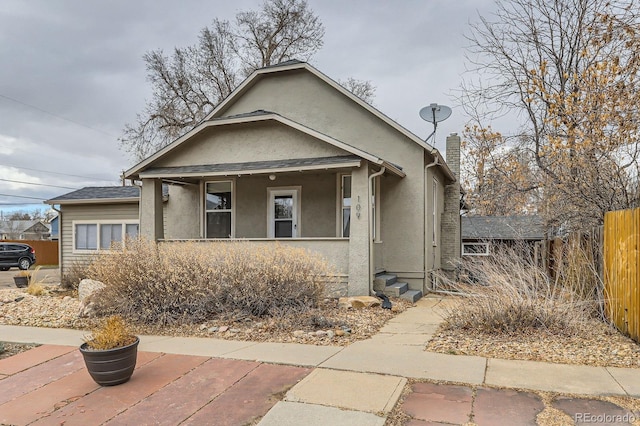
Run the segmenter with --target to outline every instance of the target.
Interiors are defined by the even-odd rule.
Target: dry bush
[[[102,282],[108,286],[95,297],[96,311],[106,314],[119,314],[142,323],[168,324],[200,322],[218,315],[249,315],[254,316],[277,315],[284,310],[289,312],[302,311],[315,307],[324,295],[324,281],[330,273],[326,262],[304,250],[277,245],[254,244],[247,242],[217,242],[201,243],[189,242],[155,243],[140,239],[127,241],[125,249],[111,251],[96,258],[89,268],[89,277]]]
[[[77,260],[73,260],[68,268],[63,271],[61,279],[61,288],[69,290],[77,290],[80,282],[83,279],[88,278],[88,266],[90,262],[85,262]]]
[[[135,342],[135,338],[132,334],[125,320],[121,316],[115,315],[107,318],[87,336],[84,339],[88,347],[95,350],[102,350],[113,349],[126,346]]]
[[[464,296],[460,303],[446,310],[445,327],[483,333],[501,333],[510,334],[542,329],[555,334],[566,335],[574,334],[582,330],[597,310],[599,302],[576,292],[575,286],[567,285],[560,279],[552,280],[544,269],[536,265],[528,251],[521,246],[504,249],[490,257],[478,257],[471,260],[465,259],[462,265],[472,279],[464,284],[441,276],[445,285]]]

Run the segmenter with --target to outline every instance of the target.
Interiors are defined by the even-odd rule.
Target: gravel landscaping
[[[391,318],[412,305],[403,299],[393,299],[394,309],[390,311],[378,308],[345,310],[337,307],[335,300],[326,300],[321,307],[303,315],[274,318],[248,318],[236,317],[222,318],[201,324],[166,327],[155,327],[151,325],[134,325],[134,331],[139,334],[153,334],[183,336],[211,337],[224,339],[298,343],[345,346],[355,341],[370,338]],[[561,337],[539,330],[529,334],[499,335],[470,334],[459,330],[446,330],[442,326],[427,346],[428,351],[450,354],[475,355],[494,358],[528,360],[584,365],[640,368],[640,345],[600,321],[593,321],[582,333],[567,337]],[[88,329],[95,325],[96,319],[78,318],[79,300],[68,292],[58,291],[52,285],[47,295],[35,297],[28,294],[24,289],[0,289],[0,324],[61,328]]]
[[[499,335],[479,334],[471,335],[459,330],[445,330],[442,326],[427,346],[428,351],[450,354],[474,355],[492,358],[540,361],[568,364],[640,368],[640,345],[600,321],[593,320],[585,332],[572,336],[559,336],[540,330],[527,334]]]
[[[388,310],[379,308],[351,309],[338,308],[336,300],[326,299],[320,307],[301,315],[292,315],[273,318],[233,317],[221,318],[194,325],[159,326],[134,324],[132,328],[136,334],[146,334],[222,338],[220,339],[302,343],[318,345],[332,345],[345,346],[355,341],[370,338],[391,318],[410,307],[411,303],[402,299],[393,299],[393,310]],[[58,328],[69,328],[87,330],[96,325],[97,319],[78,318],[80,301],[72,294],[48,286],[48,294],[41,296],[30,296],[25,289],[0,289],[0,324]]]

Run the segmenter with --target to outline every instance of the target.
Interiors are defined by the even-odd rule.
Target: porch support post
[[[351,180],[351,193],[352,199],[350,229],[349,254],[349,275],[348,296],[365,295],[369,295],[370,283],[370,265],[369,216],[369,206],[371,193],[369,193],[368,164],[364,163],[361,167],[352,169]]]
[[[139,212],[140,221],[139,230],[141,236],[152,241],[156,241],[164,238],[163,215],[162,186],[162,181],[159,179],[142,179],[142,183],[140,199]]]

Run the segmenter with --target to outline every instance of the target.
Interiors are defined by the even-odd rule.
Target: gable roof
[[[36,232],[40,232],[36,228],[38,224],[44,230],[48,231],[49,227],[40,220],[4,220],[0,222],[0,233],[13,233]]]
[[[450,170],[440,152],[433,146],[427,143],[419,137],[374,107],[357,96],[335,81],[306,62],[295,60],[290,60],[282,63],[261,68],[256,70],[248,77],[228,96],[207,115],[203,121],[206,121],[216,117],[238,98],[240,97],[266,75],[287,71],[296,70],[306,70],[381,120],[420,146],[427,151],[438,160],[438,164],[443,170],[445,175],[455,182],[456,178],[452,171]]]
[[[531,216],[461,216],[461,233],[462,239],[485,240],[541,240],[545,238],[545,228],[543,218],[533,215]]]
[[[201,123],[193,129],[125,172],[125,178],[138,178],[143,171],[154,162],[168,154],[171,151],[187,141],[193,136],[207,128],[264,121],[274,121],[299,131],[345,151],[351,154],[386,168],[389,172],[401,177],[405,176],[402,168],[383,159],[324,134],[276,113],[268,111],[259,110],[248,113],[245,113],[227,117],[222,117],[208,120]]]

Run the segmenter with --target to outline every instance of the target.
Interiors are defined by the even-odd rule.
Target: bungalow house
[[[61,264],[108,246],[110,241],[131,233],[168,244],[173,241],[235,239],[266,244],[289,244],[320,253],[337,269],[341,281],[335,292],[342,295],[366,295],[378,289],[415,300],[431,287],[432,271],[451,268],[460,254],[460,188],[455,176],[459,169],[460,138],[454,134],[447,138],[448,167],[439,151],[305,62],[292,61],[256,70],[195,128],[125,172],[125,176],[134,186],[106,188],[87,188],[46,201],[61,207]]]

